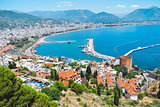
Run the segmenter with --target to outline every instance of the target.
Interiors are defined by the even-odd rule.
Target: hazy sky
[[[28,11],[41,10],[48,11],[63,10],[80,9],[88,9],[93,11],[97,13],[103,11],[116,14],[121,14],[128,13],[136,9],[137,8],[148,8],[153,6],[157,6],[160,7],[160,0],[0,0],[0,9],[6,10],[11,10]]]

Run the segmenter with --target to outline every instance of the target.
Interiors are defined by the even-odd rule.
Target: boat
[[[84,48],[84,46],[79,46],[79,48]]]

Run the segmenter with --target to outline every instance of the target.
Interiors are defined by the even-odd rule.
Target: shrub
[[[84,91],[84,87],[81,85],[77,83],[72,83],[71,88],[76,94],[78,94]]]
[[[160,104],[160,102],[157,100],[153,100],[153,104]]]
[[[60,81],[56,81],[54,84],[54,85],[57,89],[61,91],[65,89],[65,85]]]
[[[61,92],[56,88],[52,86],[53,87],[50,87],[42,88],[41,92],[44,93],[49,96],[51,100],[59,100],[60,98]]]
[[[141,101],[143,98],[143,93],[139,92],[138,97]]]
[[[72,83],[73,83],[75,82],[71,79],[70,81],[69,79],[69,89],[71,87]]]
[[[92,98],[93,101],[96,101],[96,98]]]
[[[146,96],[150,95],[148,93],[148,92],[145,91],[144,94]]]
[[[96,78],[92,78],[91,80],[91,84],[97,84],[97,79]]]
[[[86,102],[83,106],[83,107],[87,107],[87,103]]]
[[[133,106],[137,106],[135,105],[139,104],[139,102],[134,100],[128,103],[128,104]]]
[[[84,105],[84,102],[82,101],[81,100],[79,104],[81,105]]]
[[[80,102],[82,100],[79,98],[77,98],[77,101]]]
[[[114,89],[110,88],[112,89],[107,90],[105,93],[107,96],[109,95],[113,95],[112,94],[114,91]]]

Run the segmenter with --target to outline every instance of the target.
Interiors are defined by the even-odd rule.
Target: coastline
[[[132,26],[136,26],[151,25],[156,25],[160,24],[160,23],[154,24],[149,23],[147,24],[135,23],[137,24],[120,24],[119,26],[119,24],[111,26],[101,27],[90,28],[82,29],[74,29],[70,31],[67,31],[59,33],[54,33],[47,35],[49,36],[42,37],[37,40],[37,42],[36,42],[31,46],[25,50],[25,54],[29,56],[30,56],[34,55],[33,54],[32,55],[33,51],[37,51],[35,49],[41,45],[44,41],[47,41],[45,39],[52,36],[56,36],[60,34],[68,33],[72,32],[81,31],[93,29],[107,28],[114,27],[123,27]]]

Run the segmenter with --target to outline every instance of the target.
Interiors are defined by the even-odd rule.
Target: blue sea
[[[56,41],[71,40],[75,40],[76,42],[68,44],[69,43],[50,43],[42,44],[40,47],[36,48],[37,52],[39,55],[50,56],[59,56],[57,57],[64,56],[69,58],[73,58],[77,60],[80,59],[84,59],[100,61],[102,60],[100,59],[88,56],[81,52],[82,49],[78,47],[81,46],[88,44],[86,39],[90,37],[94,39],[95,50],[100,53],[116,57],[119,57],[123,55],[129,51],[138,47],[142,47],[156,44],[160,44],[160,25],[142,25],[140,26],[130,26],[102,28],[96,29],[92,29],[77,31],[60,34],[55,36],[51,36],[45,39],[48,41]],[[160,68],[160,46],[150,48],[134,52],[129,55],[133,57],[133,64],[138,65],[141,69],[148,70],[152,70],[157,67]]]

